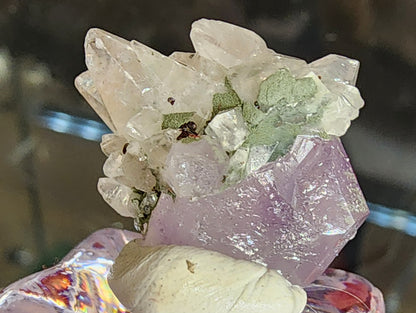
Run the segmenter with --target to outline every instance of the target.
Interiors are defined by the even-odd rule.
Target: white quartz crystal
[[[142,246],[139,240],[128,243],[115,261],[109,281],[110,286],[120,301],[133,313],[219,313],[251,313],[255,312],[268,313],[301,313],[306,304],[306,293],[302,288],[292,285],[277,272],[252,262],[235,259],[213,251],[186,246],[156,246],[150,247]]]
[[[193,23],[190,36],[196,52],[200,55],[216,62],[227,68],[238,65],[253,57],[259,56],[267,51],[267,47],[265,42],[260,36],[249,30],[227,23],[220,21],[201,19]]]
[[[316,74],[321,76],[321,78],[326,84],[332,81],[336,83],[342,83],[354,86],[356,82],[358,76],[359,66],[359,61],[351,59],[347,57],[333,54],[331,54],[324,57],[314,61],[309,64],[309,66]]]
[[[157,110],[150,108],[145,108],[132,117],[127,123],[127,132],[129,136],[136,139],[140,141],[145,140],[161,132],[162,118],[162,114]]]
[[[308,64],[303,60],[279,54],[268,48],[264,40],[252,31],[220,21],[202,19],[193,23],[190,36],[195,52],[175,52],[167,57],[137,41],[128,41],[99,29],[92,29],[88,32],[85,43],[87,71],[75,79],[76,87],[115,134],[103,136],[102,150],[109,157],[104,166],[104,174],[125,193],[138,191],[158,194],[166,192],[185,197],[197,197],[218,192],[240,181],[267,163],[281,157],[289,150],[297,135],[343,135],[356,117],[364,103],[355,85],[360,62],[342,56],[329,55]],[[107,201],[120,212],[120,204],[126,201]]]
[[[211,137],[217,139],[220,144],[224,150],[228,152],[237,150],[242,144],[245,140],[249,132],[242,115],[241,109],[239,108],[218,113],[208,125],[205,130],[206,134]]]
[[[106,178],[100,178],[98,182],[98,190],[102,196],[105,201],[118,213],[123,216],[128,217],[136,217],[136,208],[135,204],[131,200],[131,189],[128,187],[119,183],[115,179],[104,177]]]

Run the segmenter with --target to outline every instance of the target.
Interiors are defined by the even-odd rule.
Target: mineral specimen
[[[85,43],[87,71],[76,78],[76,86],[115,134],[103,137],[102,148],[108,159],[104,166],[105,177],[99,180],[99,191],[107,202],[122,215],[133,217],[138,230],[144,233],[148,230],[146,242],[150,244],[179,244],[196,245],[260,263],[279,270],[293,283],[306,285],[320,275],[347,241],[352,237],[369,212],[341,143],[337,137],[344,134],[364,103],[355,84],[359,65],[357,61],[335,55],[329,55],[309,64],[302,60],[278,54],[267,47],[263,39],[251,31],[224,22],[203,19],[193,23],[190,35],[196,53],[176,52],[167,57],[135,41],[130,42],[98,29],[89,30]]]
[[[113,294],[107,283],[107,276],[116,257],[127,242],[140,236],[139,234],[127,231],[114,229],[103,229],[92,234],[71,251],[60,263],[55,266],[17,281],[4,289],[0,293],[0,312],[23,313],[47,313],[51,312],[73,313],[78,312],[101,313],[107,312],[122,313],[128,313],[126,309]]]
[[[0,291],[0,313],[52,313],[56,312],[69,313],[81,312],[98,313],[110,312],[119,313],[128,312],[125,306],[117,299],[107,283],[107,276],[114,261],[119,253],[127,242],[139,237],[140,235],[126,231],[111,229],[104,229],[92,234],[67,255],[60,263],[55,266],[20,280]],[[373,286],[368,281],[357,275],[334,269],[327,269],[325,273],[310,285],[305,288],[308,298],[306,307],[302,313],[325,313],[329,312],[338,313],[352,312],[363,313],[385,313],[383,299],[379,290]]]

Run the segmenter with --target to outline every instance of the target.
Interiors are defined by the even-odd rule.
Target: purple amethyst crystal
[[[150,219],[149,229],[145,239],[147,245],[163,244],[190,245],[217,251],[238,258],[254,261],[278,270],[292,283],[305,286],[321,275],[346,243],[352,238],[369,213],[366,203],[341,142],[338,138],[323,139],[316,136],[298,136],[290,152],[275,162],[267,164],[247,177],[240,183],[218,194],[205,196],[196,199],[180,197],[174,199],[166,194],[162,196]]]
[[[136,233],[123,230],[111,229],[103,229],[92,234],[71,251],[60,263],[55,266],[22,279],[10,285],[0,292],[0,313],[6,312],[19,313],[45,313],[54,312],[71,313],[78,312],[101,313],[107,312],[122,313],[127,313],[126,309],[113,294],[107,283],[107,276],[116,257],[127,242],[141,236]]]

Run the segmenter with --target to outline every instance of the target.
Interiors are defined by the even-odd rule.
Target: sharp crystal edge
[[[263,39],[252,31],[220,21],[202,19],[193,23],[190,37],[195,49],[194,53],[178,52],[166,56],[136,41],[128,41],[99,29],[90,29],[85,40],[87,70],[74,81],[78,89],[115,134],[103,136],[102,148],[108,159],[103,167],[106,177],[99,180],[98,188],[104,199],[120,214],[134,218],[137,229],[146,234],[145,242],[152,244],[181,244],[207,248],[236,257],[254,261],[280,271],[294,284],[308,285],[322,273],[363,222],[369,212],[347,156],[338,137],[344,134],[364,103],[355,85],[360,62],[343,56],[331,54],[308,64],[303,60],[279,54],[268,48]]]

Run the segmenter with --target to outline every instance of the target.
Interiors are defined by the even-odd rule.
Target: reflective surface
[[[126,313],[127,311],[114,295],[107,283],[107,277],[114,261],[125,244],[129,241],[139,237],[138,233],[113,229],[103,229],[92,234],[67,255],[59,264],[43,271],[29,276],[9,286],[0,293],[0,312],[56,312],[87,312],[91,313],[108,312]]]
[[[114,229],[104,229],[94,233],[82,242],[63,259],[60,263],[55,266],[25,278],[9,286],[0,292],[0,312],[13,312],[17,313],[32,312],[46,313],[59,311],[64,313],[79,312],[97,313],[102,312],[129,313],[114,295],[107,282],[107,277],[116,257],[126,243],[131,240],[139,237],[136,233]],[[308,297],[307,306],[303,313],[385,313],[384,304],[381,292],[360,276],[340,270],[330,268],[306,289]]]
[[[416,308],[416,240],[410,227],[416,211],[416,136],[416,52],[414,35],[416,9],[412,0],[381,1],[374,2],[341,0],[336,2],[326,0],[262,1],[261,5],[238,0],[167,3],[161,0],[146,2],[112,0],[89,2],[79,0],[67,1],[37,0],[31,1],[5,0],[0,2],[0,171],[0,265],[1,271],[0,286],[4,286],[47,265],[51,265],[64,255],[78,242],[97,229],[114,225],[132,229],[131,221],[121,218],[106,205],[96,190],[97,179],[102,175],[103,156],[96,142],[92,142],[83,125],[98,125],[93,123],[76,123],[77,127],[67,127],[70,118],[62,113],[98,122],[95,114],[73,88],[73,78],[84,69],[83,39],[88,28],[98,26],[128,38],[135,38],[167,54],[175,50],[191,51],[188,35],[191,21],[203,16],[222,19],[250,28],[262,35],[273,48],[289,55],[295,55],[310,61],[330,53],[343,54],[362,61],[357,84],[366,103],[360,117],[353,124],[343,141],[367,200],[385,206],[388,211],[376,206],[370,218],[379,212],[377,225],[369,223],[362,228],[354,242],[341,253],[337,266],[359,273],[381,289],[386,296],[388,312],[413,313]],[[52,111],[57,112],[55,123],[49,126]],[[64,129],[69,133],[56,133]]]

